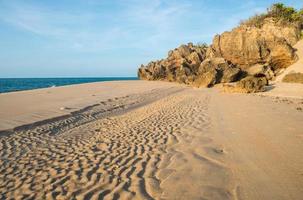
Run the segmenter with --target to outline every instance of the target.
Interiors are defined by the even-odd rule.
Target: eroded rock
[[[222,57],[238,66],[243,70],[246,70],[250,66],[262,63],[270,65],[274,69],[285,68],[295,62],[297,58],[295,50],[291,45],[297,42],[299,38],[297,27],[291,25],[282,27],[282,26],[273,22],[272,20],[268,19],[261,28],[251,27],[244,25],[238,27],[228,32],[224,32],[223,34],[215,36],[213,43],[207,53],[208,56],[217,56]]]
[[[261,92],[265,91],[265,86],[268,85],[268,80],[264,77],[246,76],[248,77],[246,77],[238,82],[236,86],[238,88],[243,92],[248,93],[252,93]]]
[[[257,76],[262,76],[262,75],[266,77],[268,80],[272,80],[274,78],[275,74],[273,70],[272,70],[270,66],[258,64],[257,64],[255,65],[254,65],[248,68],[246,71],[248,75]]]
[[[191,84],[198,71],[201,63],[205,58],[206,48],[193,45],[194,44],[190,43],[186,45],[181,45],[180,47],[173,50],[169,51],[167,58],[159,61],[154,62],[150,62],[147,66],[142,65],[138,71],[138,75],[140,79],[149,80],[160,80],[175,81],[180,83]]]
[[[138,75],[140,79],[149,80],[162,80],[192,85],[196,87],[211,87],[216,84],[221,83],[229,83],[239,81],[236,85],[237,89],[248,93],[262,91],[269,80],[274,80],[275,76],[297,60],[296,50],[292,46],[300,39],[302,27],[297,26],[293,23],[283,21],[275,20],[271,17],[266,17],[260,26],[252,26],[244,23],[231,31],[215,36],[213,40],[213,44],[208,47],[204,45],[200,46],[190,43],[170,51],[167,58],[156,62],[150,62],[148,65],[139,67]]]

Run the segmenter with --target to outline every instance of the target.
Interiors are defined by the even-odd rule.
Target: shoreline
[[[70,113],[53,117],[51,118],[43,119],[39,121],[32,121],[31,123],[25,124],[8,129],[4,130],[0,130],[0,137],[5,135],[6,136],[13,134],[16,131],[25,131],[33,129],[39,126],[48,125],[46,124],[53,123],[59,121],[69,120],[70,118],[79,117],[84,117],[80,115],[85,115],[86,111],[87,112],[93,111],[89,115],[96,115],[101,114],[98,118],[110,117],[123,114],[124,113],[130,112],[135,109],[139,107],[144,106],[148,104],[153,101],[157,101],[159,94],[155,94],[162,90],[160,89],[153,89],[150,91],[145,91],[138,94],[128,94],[130,95],[116,97],[112,99],[108,99],[99,103],[94,104],[90,105],[86,105],[86,106],[78,109],[74,109]],[[181,91],[183,87],[175,88],[171,91],[166,91],[167,95],[171,93],[172,94],[176,92]],[[157,95],[149,98],[148,96],[149,93],[155,93],[152,95]],[[136,98],[141,98],[144,97],[144,99],[140,101],[137,101]],[[126,102],[125,104],[121,102],[116,101],[120,99]],[[80,125],[82,125],[86,123],[90,123],[92,121],[87,121]],[[105,109],[103,105],[108,105],[109,107]],[[94,110],[98,110],[98,112],[94,112]],[[98,120],[97,118],[92,120]],[[102,107],[101,109],[98,107]]]
[[[24,125],[40,121],[46,120],[50,118],[58,117],[70,114],[70,113],[98,103],[100,101],[123,96],[142,92],[160,88],[165,88],[177,85],[173,83],[162,83],[154,84],[150,82],[137,80],[132,80],[130,81],[116,81],[104,82],[86,83],[74,85],[70,85],[51,88],[44,88],[38,89],[4,93],[0,93],[0,103],[1,107],[0,112],[0,131],[12,129]],[[141,83],[145,83],[142,86]],[[132,90],[129,89],[130,86]]]
[[[0,113],[0,132],[5,132],[27,126],[46,121],[71,115],[75,112],[77,112],[95,105],[99,104],[98,100],[106,100],[112,98],[120,97],[124,95],[128,95],[150,91],[154,89],[166,89],[170,87],[191,88],[191,86],[175,83],[163,81],[126,80],[128,81],[115,81],[101,82],[85,83],[46,88],[42,88],[4,93],[0,93],[0,102],[1,106]],[[291,99],[295,101],[300,101],[303,97],[303,84],[285,83],[279,83],[273,82],[274,86],[268,86],[268,91],[251,94],[243,94],[248,95],[264,96],[272,98]],[[113,92],[111,87],[118,89],[118,92]],[[220,85],[212,90],[221,90]],[[133,87],[134,91],[130,91],[127,87]],[[33,95],[35,98],[34,103],[32,97]],[[30,110],[26,108],[30,106]]]
[[[108,82],[117,81],[115,82],[122,81],[133,81],[140,80],[136,77],[74,77],[66,78],[62,77],[64,78],[0,78],[0,82],[2,80],[42,80],[40,79],[49,80],[60,80],[65,79],[69,80],[88,79],[101,79],[90,82],[76,82],[60,85],[45,86],[41,87],[27,89],[10,91],[2,92],[0,92],[0,95],[3,94],[15,92],[29,91],[33,90],[44,89],[60,87],[69,86],[79,85],[83,84],[96,83]]]

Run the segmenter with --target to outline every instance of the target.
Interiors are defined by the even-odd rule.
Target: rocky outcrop
[[[286,68],[297,61],[296,49],[292,47],[301,37],[301,27],[294,24],[278,21],[270,17],[264,19],[261,26],[252,26],[244,23],[231,31],[215,36],[212,44],[208,47],[204,46],[197,46],[190,43],[187,45],[183,45],[169,52],[167,58],[154,62],[150,62],[147,66],[142,65],[138,72],[139,79],[150,80],[163,80],[188,84],[198,87],[211,87],[216,84],[221,83],[229,83],[241,80],[236,87],[249,93],[254,92],[262,91],[268,80],[272,80],[282,69]]]
[[[146,66],[143,65],[139,68],[138,75],[140,79],[149,80],[161,80],[174,81],[182,83],[186,83],[188,84],[193,81],[193,77],[197,74],[199,67],[201,63],[205,58],[206,52],[206,48],[193,45],[193,44],[189,43],[188,45],[181,45],[180,47],[168,52],[168,58],[154,62],[151,62]]]
[[[142,65],[138,71],[138,75],[140,79],[147,80],[163,80],[188,84],[191,84],[197,87],[210,87],[218,83],[223,83],[236,81],[240,78],[241,70],[235,66],[231,63],[220,57],[206,58],[207,48],[194,45],[190,43],[187,45],[183,45],[178,48],[169,52],[167,58],[159,61],[154,62],[150,62],[147,66]]]
[[[287,67],[296,61],[297,57],[295,53],[295,49],[291,46],[297,42],[300,36],[300,32],[296,26],[287,25],[283,27],[268,19],[266,23],[260,28],[243,25],[234,29],[229,32],[224,32],[223,34],[215,36],[213,43],[210,48],[208,55],[222,57],[245,70],[250,66],[258,64],[267,65],[276,70]]]

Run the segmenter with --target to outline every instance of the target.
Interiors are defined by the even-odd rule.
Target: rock
[[[203,61],[200,66],[198,72],[198,74],[196,80],[200,83],[201,81],[201,77],[208,77],[208,81],[206,81],[207,85],[207,87],[210,87],[218,83],[226,83],[233,82],[239,80],[239,79],[241,75],[241,70],[238,68],[227,62],[224,58],[218,57],[213,57],[215,58],[210,58]],[[210,77],[215,79],[211,81]],[[206,73],[208,75],[203,75]],[[198,84],[198,85],[202,85],[204,84]]]
[[[138,71],[138,78],[145,80],[165,80],[170,82],[175,81],[181,83],[190,84],[193,82],[194,78],[198,72],[199,67],[202,61],[205,59],[206,49],[205,47],[200,47],[196,46],[191,43],[187,45],[181,45],[180,47],[173,50],[169,51],[167,58],[159,61],[154,62],[150,62],[147,66],[142,65]]]
[[[195,45],[188,43],[168,52],[168,57],[162,60],[151,62],[147,66],[142,65],[138,71],[138,78],[145,80],[162,80],[192,85],[198,87],[211,87],[216,84],[221,83],[229,83],[239,81],[236,85],[236,88],[245,92],[255,92],[262,91],[269,80],[274,80],[276,75],[280,73],[287,67],[297,61],[296,51],[292,46],[301,38],[301,31],[303,27],[289,21],[281,21],[268,14],[258,19],[263,21],[250,21],[253,23],[244,23],[230,31],[214,37],[213,44],[208,47],[205,45]]]
[[[202,60],[199,56],[199,54],[195,51],[196,52],[192,52],[187,58],[188,67],[190,68],[193,73],[196,73],[197,72]]]
[[[257,65],[254,65],[250,67],[247,69],[246,68],[246,72],[250,75],[254,75],[253,76],[255,75],[264,74],[264,73],[266,70],[266,66],[259,64],[255,64]]]
[[[229,83],[237,81],[241,78],[242,72],[239,68],[235,67],[229,67],[223,70],[223,74],[220,82],[223,83]]]
[[[159,63],[161,62],[152,62],[148,64],[150,66],[147,68],[143,65],[142,64],[138,71],[138,77],[143,80],[161,80],[165,79],[166,75],[166,68]]]
[[[145,65],[141,65],[141,66],[138,71],[138,78],[139,76],[141,80],[152,80],[152,74],[148,69],[143,66]]]
[[[196,77],[196,78],[193,83],[193,86],[198,87],[211,87],[216,84],[217,80],[217,76],[218,74],[216,70],[214,69],[212,69],[208,71]]]
[[[301,33],[300,29],[297,25],[293,24],[286,24],[281,21],[276,22],[272,19],[268,18],[270,19],[266,19],[264,24],[262,28],[264,31],[265,32],[269,34],[274,35],[277,37],[284,38],[287,42],[289,44],[292,46],[294,45],[299,41],[301,37]]]
[[[215,84],[217,83],[218,76],[218,72],[216,68],[217,68],[220,62],[220,59],[207,59],[203,61],[199,67],[197,75],[194,80],[193,85],[193,86],[198,87],[211,87]]]
[[[257,64],[255,65],[254,65],[248,68],[246,71],[248,75],[257,76],[263,75],[269,80],[273,79],[275,75],[275,74],[270,67],[266,65]]]
[[[282,82],[291,83],[299,83],[303,84],[303,73],[289,73],[291,74],[287,74],[282,80]]]
[[[201,75],[213,69],[216,69],[220,63],[220,60],[218,59],[207,59],[203,61],[199,67],[198,71],[198,75]]]
[[[274,69],[283,68],[287,67],[296,61],[297,57],[295,53],[295,49],[290,45],[297,41],[297,30],[295,27],[281,26],[269,20],[260,28],[243,25],[238,27],[229,32],[224,32],[223,34],[215,36],[213,43],[207,53],[208,56],[212,56],[222,57],[238,66],[243,70],[244,70],[253,65],[260,63],[266,63]],[[288,33],[285,35],[282,33]]]
[[[251,93],[262,92],[265,90],[265,86],[268,85],[268,82],[266,78],[264,77],[247,76],[247,77],[241,80],[236,84],[236,88],[240,90],[237,90],[243,92],[247,93]]]
[[[191,54],[192,50],[191,51],[192,44],[187,44],[189,45],[181,45],[179,48],[175,49],[174,53],[176,57],[176,58],[181,57],[183,58],[189,56]]]

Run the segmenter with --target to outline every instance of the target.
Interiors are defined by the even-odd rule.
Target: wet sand
[[[81,86],[85,95],[74,92],[72,101],[70,94],[77,86],[65,87],[65,100],[60,92],[53,92],[53,88],[28,92],[47,94],[48,90],[52,91],[53,97],[45,98],[42,108],[51,113],[52,109],[57,111],[62,107],[72,107],[72,102],[78,99],[78,105],[72,110],[61,110],[66,115],[59,117],[54,115],[47,121],[47,114],[34,123],[34,118],[28,119],[29,125],[13,129],[1,122],[6,130],[0,133],[0,199],[143,199],[300,199],[303,195],[303,133],[302,129],[303,109],[303,100],[299,98],[295,99],[254,95],[221,93],[218,89],[195,89],[170,83],[138,81],[136,88],[134,82],[123,82],[123,89],[119,89],[120,83],[106,83],[110,94],[102,92],[94,85],[94,96],[88,92],[91,84],[85,84]],[[1,120],[13,121],[10,126],[16,124],[12,116],[5,118],[8,108],[1,107]],[[31,116],[28,110],[14,111],[12,106],[10,113],[22,113],[23,118]],[[24,102],[27,106],[31,105],[31,111],[40,112],[40,105]],[[0,95],[0,103],[9,102],[7,95]],[[57,94],[61,95],[56,104],[52,104]],[[10,94],[14,97],[22,94],[26,92]],[[40,96],[36,96],[35,102],[39,102]],[[22,108],[22,104],[15,107]],[[115,90],[109,89],[115,86]],[[102,83],[97,83],[102,87]]]

